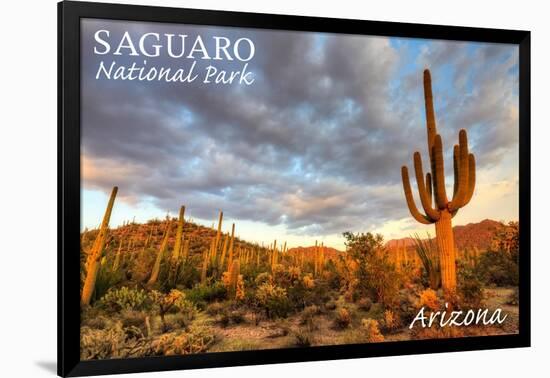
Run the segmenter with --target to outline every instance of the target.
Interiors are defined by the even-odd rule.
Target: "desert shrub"
[[[400,296],[399,307],[395,309],[397,315],[401,321],[402,324],[411,322],[418,312],[418,307],[419,303],[417,291],[413,289],[414,290],[401,290]]]
[[[344,293],[344,299],[348,302],[352,303],[355,302],[360,299],[362,295],[366,295],[365,291],[362,291],[358,290],[359,283],[359,279],[354,279],[352,280],[347,282]]]
[[[206,304],[215,301],[225,300],[227,295],[227,291],[225,287],[222,282],[217,282],[211,285],[197,285],[191,289],[186,291],[186,298],[201,308],[206,307]]]
[[[360,310],[368,312],[371,309],[372,305],[372,301],[368,298],[360,298],[357,302],[357,306]]]
[[[436,245],[428,233],[426,240],[421,239],[419,235],[415,234],[414,236],[415,250],[421,260],[423,268],[422,280],[424,285],[429,287],[434,290],[437,290],[440,285],[441,279],[439,256]]]
[[[501,251],[488,251],[481,254],[477,267],[477,271],[481,279],[485,284],[490,285],[492,284],[498,286],[514,286],[518,284],[519,278],[519,271],[517,263],[507,254]]]
[[[376,255],[369,259],[367,267],[367,274],[370,278],[366,284],[368,296],[376,299],[376,301],[382,304],[386,307],[392,307],[397,303],[399,294],[399,275],[384,254],[382,257]]]
[[[123,281],[124,277],[122,271],[113,271],[110,264],[103,260],[100,266],[98,271],[95,285],[94,290],[92,297],[92,302],[98,301],[107,293],[109,289]]]
[[[116,358],[125,358],[142,356],[150,354],[149,342],[138,327],[123,327],[121,322],[117,322],[114,326],[109,328],[100,330],[87,327],[82,327],[80,337],[80,356],[81,360]]]
[[[506,225],[497,231],[492,241],[489,250],[481,254],[477,266],[477,272],[482,281],[487,285],[508,286],[517,286],[519,279],[519,222],[511,222]]]
[[[288,269],[288,275],[291,282],[294,282],[300,279],[301,275],[301,271],[300,267],[296,266],[289,266]]]
[[[166,323],[165,316],[170,310],[178,310],[185,314],[185,313],[192,318],[195,312],[195,308],[192,303],[191,303],[185,299],[185,294],[179,290],[173,289],[167,294],[154,290],[153,290],[148,294],[153,304],[153,308],[158,312],[162,323],[163,331],[165,333],[168,328],[168,324]]]
[[[351,323],[352,318],[349,310],[345,308],[341,308],[336,311],[334,322],[335,327],[342,329],[349,327]]]
[[[307,289],[313,289],[315,286],[315,282],[313,276],[310,274],[306,274],[303,278],[303,286]]]
[[[458,279],[458,293],[459,299],[461,304],[470,307],[479,307],[483,299],[483,292],[482,283],[470,268],[463,268],[460,273]]]
[[[315,317],[320,314],[320,309],[319,307],[315,305],[311,305],[311,306],[306,307],[303,311],[300,318],[300,324],[306,326],[309,331],[312,331],[317,329],[318,327],[315,321]]]
[[[258,287],[266,283],[272,283],[272,277],[270,273],[266,272],[262,272],[256,276],[255,281],[256,286]]]
[[[426,308],[432,311],[436,311],[440,308],[440,304],[438,299],[437,294],[433,289],[427,289],[423,291],[422,291],[420,295],[419,303],[419,307],[428,307]]]
[[[220,302],[213,302],[206,307],[206,312],[210,315],[215,316],[221,313],[226,309],[226,305],[224,303]]]
[[[130,310],[122,310],[120,314],[120,320],[124,327],[137,327],[141,329],[144,334],[147,334],[146,325],[146,321],[147,313],[142,311]]]
[[[226,308],[217,315],[217,320],[222,327],[227,327],[231,325],[237,325],[245,322],[244,312],[242,310],[232,309],[228,309]]]
[[[85,316],[81,317],[81,324],[82,326],[86,326],[93,329],[105,329],[109,326],[110,322],[108,318],[104,316],[100,315],[95,315],[93,316]]]
[[[144,290],[131,288],[125,286],[118,289],[109,289],[105,295],[101,299],[101,303],[108,308],[114,311],[129,310],[142,310],[148,308],[148,295]]]
[[[328,287],[332,290],[339,290],[343,283],[343,280],[335,264],[331,259],[326,262],[325,270],[323,273],[323,278],[327,283]]]
[[[379,326],[377,320],[368,318],[366,319],[362,319],[361,324],[361,332],[366,342],[371,343],[381,342],[384,341],[384,337],[380,331]]]
[[[292,282],[291,281],[289,277],[288,273],[283,264],[275,264],[272,268],[272,273],[273,281],[276,285],[284,287],[286,287],[290,286]]]
[[[437,325],[433,325],[435,326],[425,328],[421,327],[414,327],[411,331],[411,337],[414,339],[436,339],[457,338],[465,336],[465,328],[457,327],[440,327]]]
[[[508,298],[508,299],[506,303],[510,305],[519,305],[519,290],[516,286],[512,292]]]
[[[291,304],[289,300],[285,289],[270,283],[264,283],[258,287],[255,296],[258,306],[265,311],[265,315],[269,318],[286,317],[291,309]]]
[[[350,232],[346,232],[343,234],[346,239],[346,245],[349,256],[349,261],[345,261],[346,270],[348,274],[346,300],[355,301],[361,297],[367,297],[372,298],[386,307],[392,307],[398,300],[400,277],[394,266],[389,260],[383,242],[383,237],[379,234],[375,235],[370,233],[362,234],[354,234]]]
[[[388,332],[395,331],[400,325],[400,321],[398,315],[394,312],[390,310],[385,310],[381,325],[383,329],[384,330]]]
[[[152,342],[153,353],[157,355],[163,355],[167,356],[172,355],[180,355],[202,353],[207,351],[215,342],[215,336],[205,327],[191,327],[188,331],[180,333],[169,333],[161,335],[160,337]]]
[[[128,272],[132,280],[138,282],[144,282],[150,278],[151,272],[151,268],[154,264],[158,250],[154,248],[147,248],[137,253],[135,258],[131,264]]]
[[[186,329],[191,323],[194,317],[194,313],[184,312],[179,312],[177,313],[167,314],[165,318],[165,323],[164,327],[163,332],[168,332],[174,330],[182,329]]]
[[[198,265],[195,265],[191,259],[188,259],[188,262],[182,263],[177,275],[176,282],[177,287],[186,288],[192,288],[196,283],[196,282],[200,281],[200,272],[197,268]]]
[[[242,275],[238,275],[236,285],[235,300],[240,301],[244,300],[246,292],[245,291],[243,276]]]
[[[302,330],[304,329],[299,329],[294,332],[293,331],[294,341],[294,346],[299,347],[309,347],[312,345],[313,341],[313,335],[310,331]]]

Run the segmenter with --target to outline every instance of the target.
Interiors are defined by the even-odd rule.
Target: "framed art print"
[[[59,212],[58,375],[73,376],[485,349],[525,347],[530,345],[530,71],[530,32],[518,31],[75,2],[60,2],[59,10]]]

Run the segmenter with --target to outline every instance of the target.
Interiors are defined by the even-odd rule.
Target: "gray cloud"
[[[255,42],[257,55],[249,65],[257,80],[251,87],[106,81],[94,79],[99,57],[92,54],[92,34],[106,23],[100,19],[83,22],[82,137],[85,173],[84,187],[107,191],[114,185],[119,185],[121,194],[129,201],[152,200],[158,208],[174,210],[184,202],[194,217],[209,218],[219,207],[236,219],[264,222],[271,225],[284,224],[292,233],[317,234],[340,232],[362,225],[380,225],[385,221],[408,217],[400,185],[400,166],[410,164],[413,150],[425,151],[421,70],[425,65],[433,70],[439,124],[448,150],[456,141],[459,128],[468,127],[480,167],[496,163],[517,144],[517,121],[513,109],[517,96],[517,74],[511,73],[517,63],[517,53],[504,46],[460,44],[448,42],[427,42],[412,63],[387,38],[175,25],[107,22],[113,36],[128,29],[133,35],[145,31],[198,34],[210,45],[209,36],[248,37]],[[165,57],[147,59],[149,65],[177,67],[181,63]],[[222,69],[238,69],[236,61],[217,64]],[[450,73],[454,77],[440,85],[437,80]],[[117,61],[128,64],[132,59],[123,57]],[[417,69],[406,70],[413,63]]]

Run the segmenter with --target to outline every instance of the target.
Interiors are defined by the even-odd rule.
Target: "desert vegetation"
[[[473,197],[475,181],[475,159],[468,149],[466,131],[459,131],[459,144],[454,147],[455,181],[453,197],[448,201],[445,188],[441,137],[437,134],[432,100],[430,75],[426,70],[424,77],[429,152],[431,171],[424,176],[420,153],[414,153],[416,179],[424,215],[415,206],[406,166],[401,169],[406,201],[413,217],[423,225],[435,224],[435,234],[411,235],[405,239],[385,241],[381,234],[344,232],[345,250],[337,250],[317,241],[308,246],[289,248],[284,240],[273,240],[260,245],[238,237],[239,223],[231,223],[230,232],[224,232],[224,213],[220,211],[211,227],[206,227],[185,215],[193,210],[181,205],[178,216],[138,223],[130,220],[115,228],[109,228],[111,214],[116,211],[117,186],[113,188],[99,227],[81,232],[81,320],[81,359],[99,359],[330,345],[515,333],[518,329],[518,299],[519,224],[486,220],[476,224],[452,227],[451,219]],[[508,316],[506,322],[489,326],[471,325],[460,327],[408,327],[421,307],[431,314],[448,307],[457,310],[501,308]]]
[[[237,225],[233,224],[229,233],[222,232],[223,212],[219,214],[217,227],[205,227],[185,218],[183,206],[177,218],[154,219],[144,224],[130,222],[111,230],[108,226],[117,191],[115,187],[100,228],[83,232],[81,236],[81,359],[120,358],[207,352],[391,341],[428,338],[509,333],[517,331],[518,238],[519,224],[488,221],[470,226],[462,237],[475,239],[475,233],[484,228],[492,240],[484,249],[469,247],[456,251],[457,288],[451,299],[441,287],[441,266],[435,238],[426,235],[385,242],[382,235],[345,232],[346,250],[339,251],[319,243],[310,247],[290,248],[275,240],[269,246],[250,243],[237,237]],[[434,312],[442,309],[449,300],[455,308],[502,308],[511,316],[503,325],[450,328],[409,329],[408,326],[421,306]]]

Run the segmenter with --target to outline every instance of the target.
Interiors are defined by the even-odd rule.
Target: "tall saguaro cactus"
[[[148,285],[152,285],[156,283],[160,272],[160,268],[163,257],[168,247],[168,243],[170,232],[171,222],[168,218],[166,222],[166,227],[162,243],[161,244],[154,263],[151,275],[148,281]]]
[[[413,197],[407,167],[402,166],[402,179],[407,204],[412,217],[422,224],[435,224],[437,246],[440,259],[442,288],[447,292],[454,292],[456,288],[456,256],[451,218],[457,214],[458,210],[468,204],[473,195],[475,186],[475,156],[468,151],[467,135],[466,130],[461,129],[459,133],[459,144],[454,146],[453,154],[454,170],[454,186],[452,200],[448,199],[445,186],[445,178],[442,141],[441,136],[437,133],[433,102],[430,70],[424,70],[424,90],[427,131],[427,140],[431,171],[424,176],[420,152],[415,152],[413,157],[416,179],[420,198],[425,214],[421,213],[417,208]]]
[[[87,268],[86,276],[81,297],[81,305],[89,305],[95,286],[96,281],[102,255],[109,227],[109,223],[115,199],[119,188],[115,186],[112,190],[110,198],[98,233],[88,257],[86,266]]]
[[[180,253],[181,249],[184,223],[185,210],[185,206],[181,206],[180,208],[178,222],[174,247],[170,261],[169,280],[170,284],[175,285],[176,277],[178,273],[178,269],[180,262]]]

